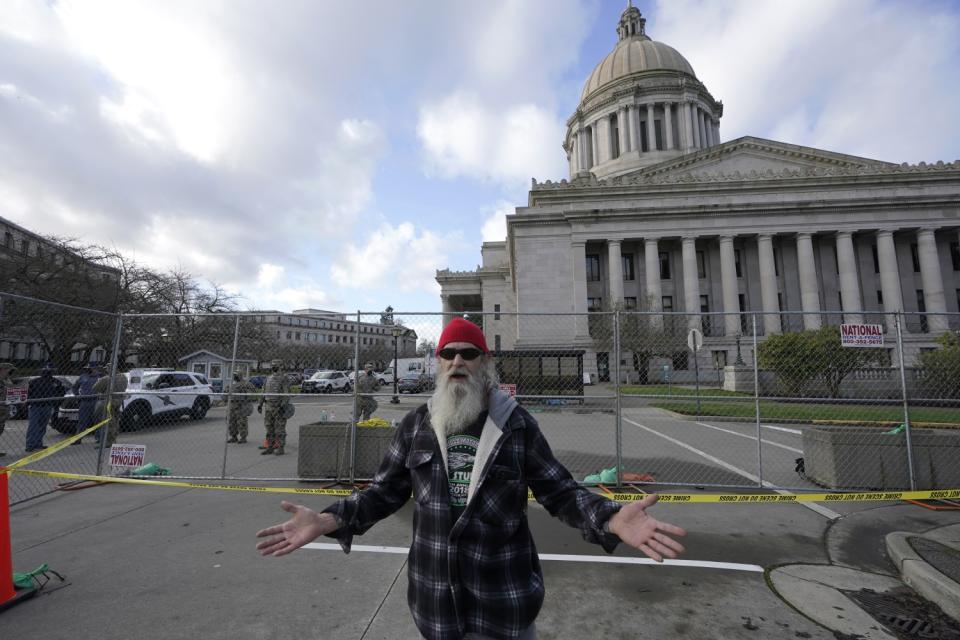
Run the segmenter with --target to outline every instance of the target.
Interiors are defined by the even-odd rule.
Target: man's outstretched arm
[[[656,503],[658,499],[657,494],[651,494],[638,501],[626,504],[608,520],[607,529],[618,537],[625,543],[639,550],[654,560],[661,562],[664,557],[675,558],[684,551],[684,547],[671,536],[686,536],[685,530],[678,526],[654,518],[646,513],[646,509]]]
[[[281,507],[294,516],[284,523],[266,528],[257,532],[257,538],[264,538],[255,546],[261,555],[284,556],[322,536],[336,531],[339,527],[335,516],[329,513],[318,513],[307,507],[282,500]]]

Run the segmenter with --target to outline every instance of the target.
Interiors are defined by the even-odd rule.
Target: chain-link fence
[[[840,313],[683,313],[613,311],[584,314],[467,313],[487,335],[501,388],[536,418],[556,455],[579,481],[705,487],[864,490],[960,486],[954,461],[960,451],[960,314],[869,314],[846,318]],[[433,352],[449,313],[263,313],[113,315],[0,294],[0,361],[11,361],[18,369],[7,383],[8,418],[0,442],[7,464],[35,446],[49,445],[104,417],[107,392],[114,390],[115,434],[106,429],[31,466],[40,469],[80,473],[138,473],[111,465],[110,444],[142,445],[147,461],[178,478],[236,481],[328,482],[369,480],[386,450],[396,424],[435,393],[441,364]],[[57,488],[54,480],[13,474],[10,500],[19,502]],[[47,362],[60,384],[38,396],[27,392]]]

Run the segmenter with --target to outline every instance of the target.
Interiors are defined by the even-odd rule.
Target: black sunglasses
[[[466,361],[472,361],[481,355],[482,351],[476,348],[471,347],[463,349],[443,348],[438,353],[439,357],[445,360],[452,361],[459,355]]]

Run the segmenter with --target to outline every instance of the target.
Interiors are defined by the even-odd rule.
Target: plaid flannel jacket
[[[536,421],[510,397],[496,390],[491,395],[490,415],[502,432],[482,470],[477,490],[457,523],[451,522],[447,473],[426,405],[408,413],[402,422],[370,488],[335,503],[324,511],[333,513],[343,525],[332,535],[348,554],[353,538],[402,507],[412,494],[415,500],[413,540],[408,558],[408,602],[417,628],[428,640],[460,640],[468,631],[499,639],[517,638],[535,619],[543,602],[544,586],[537,551],[527,524],[527,487],[550,514],[579,529],[587,541],[600,544],[608,553],[614,550],[620,539],[603,531],[604,524],[621,506],[581,488],[554,456]]]

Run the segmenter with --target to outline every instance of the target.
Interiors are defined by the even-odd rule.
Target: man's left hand
[[[620,538],[625,543],[638,549],[657,562],[661,562],[664,557],[675,558],[684,551],[684,547],[670,536],[685,536],[687,531],[679,527],[656,519],[646,513],[646,509],[655,504],[659,497],[655,494],[651,494],[638,501],[623,506],[609,521],[609,530]]]

